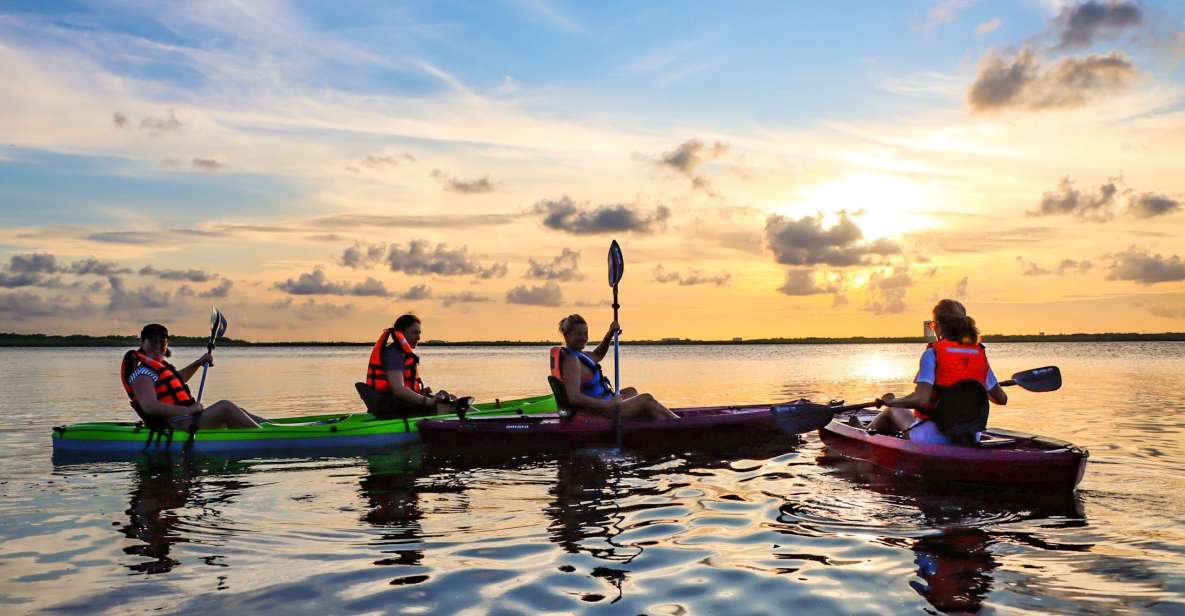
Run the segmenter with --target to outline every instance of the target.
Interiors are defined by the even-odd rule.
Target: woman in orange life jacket
[[[396,319],[392,328],[384,331],[373,348],[365,382],[384,396],[389,392],[397,406],[411,415],[443,414],[455,412],[458,399],[445,390],[434,392],[423,384],[418,371],[419,357],[413,352],[422,335],[422,323],[416,315],[404,314]],[[466,407],[469,401],[462,399],[461,403]]]
[[[933,320],[927,323],[939,340],[929,344],[921,359],[918,373],[914,380],[916,389],[908,395],[898,398],[891,393],[886,394],[880,399],[887,407],[867,426],[870,432],[904,432],[910,440],[927,443],[951,444],[952,440],[927,418],[925,411],[932,408],[936,397],[936,388],[946,387],[962,380],[976,380],[982,384],[990,401],[1002,405],[1007,404],[1007,395],[1001,387],[987,360],[985,349],[979,342],[979,331],[961,303],[950,299],[942,299],[932,310]]]
[[[153,323],[142,328],[140,348],[126,352],[121,367],[121,382],[133,406],[146,422],[157,421],[167,422],[168,428],[187,429],[195,424],[200,429],[221,428],[258,428],[263,418],[251,415],[230,401],[221,400],[205,408],[194,399],[186,383],[202,365],[213,365],[212,355],[208,352],[184,368],[177,369],[165,359],[171,355],[168,345],[169,334],[165,326]]]
[[[676,420],[680,418],[648,393],[639,394],[634,387],[623,388],[616,397],[602,373],[599,364],[604,358],[612,341],[614,332],[620,332],[618,322],[614,321],[598,346],[589,353],[583,351],[588,341],[588,324],[582,316],[573,314],[560,321],[559,329],[563,334],[565,343],[560,364],[562,379],[568,399],[576,414],[589,413],[611,419],[618,410],[622,419],[643,418]]]

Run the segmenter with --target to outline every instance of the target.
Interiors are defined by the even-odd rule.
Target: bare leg
[[[624,400],[635,397],[638,395],[636,388],[632,387],[628,387],[620,390],[619,394],[622,400]]]
[[[883,410],[869,423],[868,428],[869,432],[903,432],[911,426],[915,419],[911,410],[904,408],[890,407]]]
[[[647,393],[643,393],[622,401],[621,412],[623,419],[633,418],[668,419],[680,419],[677,415],[672,412]]]
[[[230,401],[222,400],[205,408],[198,420],[198,426],[205,429],[216,428],[258,428],[259,424],[253,419],[251,415]]]

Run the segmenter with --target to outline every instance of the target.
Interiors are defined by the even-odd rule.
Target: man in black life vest
[[[122,361],[120,375],[122,385],[134,409],[148,427],[169,429],[210,428],[258,428],[262,418],[251,415],[230,401],[223,400],[206,407],[195,401],[186,383],[202,365],[213,365],[212,355],[207,352],[189,365],[178,369],[165,359],[171,355],[168,345],[168,330],[162,325],[153,323],[142,328],[140,348],[127,351]]]

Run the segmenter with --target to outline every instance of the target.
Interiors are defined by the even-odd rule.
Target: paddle
[[[869,402],[839,406],[832,406],[831,412],[812,412],[817,409],[802,408],[800,413],[793,409],[777,420],[782,429],[795,434],[817,430],[831,422],[835,415],[844,412],[868,409],[884,404],[884,400],[876,399]],[[1055,391],[1062,388],[1062,371],[1056,366],[1046,366],[1014,373],[1011,379],[1000,381],[1000,387],[1009,387],[1019,385],[1020,389],[1035,392]]]
[[[608,280],[613,292],[613,322],[618,322],[618,313],[620,306],[618,300],[618,287],[624,271],[624,259],[618,242],[613,239],[608,254]],[[618,401],[620,404],[620,392],[621,388],[619,354],[619,333],[616,328],[613,335],[614,357],[614,385],[617,390]],[[620,414],[620,409],[616,408],[614,412],[614,421],[615,443],[617,449],[622,447],[622,430]]]
[[[212,307],[210,338],[207,347],[208,352],[214,351],[216,339],[224,335],[228,325],[227,321],[223,315],[216,307]],[[197,397],[197,402],[200,403],[204,389],[204,385],[209,365],[205,364],[203,368],[202,376]]]
[[[1061,387],[1062,381],[1059,368],[1055,366],[1049,366],[1016,373],[1008,380],[999,383],[1000,386],[1008,386],[1017,385],[1026,390],[1034,392],[1042,392],[1055,391]]]

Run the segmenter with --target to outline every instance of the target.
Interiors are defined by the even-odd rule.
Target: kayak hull
[[[962,446],[919,443],[888,435],[871,435],[866,430],[833,420],[818,432],[824,444],[846,457],[865,461],[893,471],[922,477],[929,480],[1025,487],[1040,487],[1073,489],[1082,479],[1089,453],[1069,443],[1025,433],[996,429],[985,431],[999,445],[989,446]]]
[[[367,413],[310,416],[273,420],[258,429],[221,429],[199,430],[190,444],[187,431],[174,431],[171,439],[158,433],[152,433],[139,422],[95,422],[56,427],[52,436],[55,461],[121,459],[148,454],[188,451],[197,454],[224,455],[279,455],[379,449],[419,442],[417,424],[425,418],[378,419]],[[548,395],[494,403],[474,405],[469,414],[475,415],[518,413],[526,414],[556,412],[554,397]]]
[[[422,439],[430,448],[473,451],[539,449],[568,449],[612,445],[616,439],[613,420],[598,418],[563,420],[557,415],[540,415],[527,417],[483,417],[461,420],[453,418],[426,420],[418,424]],[[797,408],[793,405],[772,406],[767,405],[727,406],[671,409],[680,416],[680,420],[633,420],[621,422],[622,445],[635,448],[664,448],[699,443],[713,443],[736,438],[745,439],[766,438],[787,433],[783,428],[789,415],[796,411],[810,412],[817,416],[830,416],[826,407],[811,404],[809,409]]]

